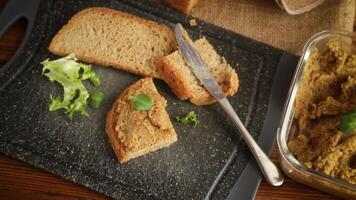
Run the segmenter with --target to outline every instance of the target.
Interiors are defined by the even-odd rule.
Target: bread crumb
[[[189,22],[190,26],[197,26],[197,23],[195,19],[190,19]]]

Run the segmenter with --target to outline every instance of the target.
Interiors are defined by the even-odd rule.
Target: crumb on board
[[[197,26],[197,23],[195,19],[190,19],[189,22],[190,26]]]

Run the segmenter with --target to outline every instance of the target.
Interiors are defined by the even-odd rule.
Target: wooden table
[[[47,200],[62,199],[109,199],[103,195],[93,192],[83,187],[79,186],[41,170],[35,168],[25,163],[0,154],[0,199],[14,199],[18,200],[25,199]],[[264,180],[262,183],[258,191],[256,199],[259,200],[282,200],[286,199],[301,200],[334,200],[338,198],[332,196],[311,188],[295,182],[288,178],[286,178],[285,183],[279,187],[275,187],[269,186]],[[22,21],[10,28],[4,36],[0,40],[0,67],[10,58],[20,44],[25,31],[26,23]],[[273,161],[278,161],[278,151],[276,145],[272,154]],[[0,9],[4,7],[5,1],[1,0],[0,3]]]

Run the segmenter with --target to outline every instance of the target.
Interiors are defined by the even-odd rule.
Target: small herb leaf
[[[102,92],[98,90],[95,90],[91,92],[89,98],[89,105],[93,108],[98,108],[103,105],[104,101],[105,101],[105,97],[103,93]]]
[[[195,128],[199,123],[199,118],[198,120],[197,116],[194,111],[192,111],[188,113],[184,116],[180,116],[182,117],[178,116],[176,117],[177,121],[184,124],[189,124],[194,125]]]
[[[149,111],[153,105],[153,101],[150,96],[149,96],[145,94],[141,93],[142,94],[134,95],[130,95],[129,94],[128,99],[132,101],[134,106],[136,110],[143,111]]]
[[[339,128],[342,132],[347,133],[354,133],[356,130],[356,112],[352,112],[351,114],[341,116],[340,120],[341,122]]]

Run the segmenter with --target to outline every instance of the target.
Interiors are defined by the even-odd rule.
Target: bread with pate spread
[[[168,146],[177,141],[177,136],[171,122],[168,114],[165,109],[167,102],[158,92],[153,82],[152,78],[145,78],[136,82],[124,90],[114,103],[111,109],[107,115],[106,126],[106,130],[111,144],[119,162],[123,163],[131,159]],[[138,95],[142,93],[148,95],[153,101],[153,105],[149,111],[140,111],[135,109],[132,101],[128,99],[128,95]]]

